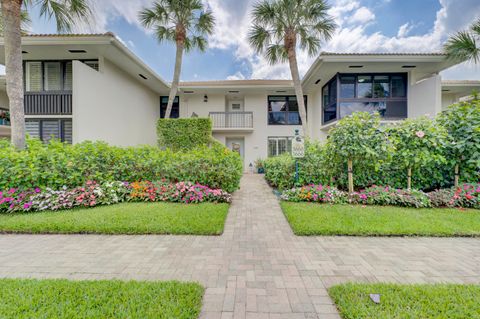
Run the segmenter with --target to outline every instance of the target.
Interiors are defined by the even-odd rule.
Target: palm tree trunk
[[[178,90],[179,81],[181,72],[181,68],[182,64],[184,47],[184,42],[182,41],[177,41],[176,50],[176,56],[174,74],[169,96],[167,107],[165,115],[165,118],[170,118],[173,104],[175,98]]]
[[[19,149],[25,148],[25,129],[24,106],[23,70],[22,63],[21,34],[21,12],[22,0],[1,0],[3,20],[5,55],[6,79],[6,88],[9,101],[12,133],[11,140],[14,146]]]
[[[302,87],[298,69],[295,46],[292,45],[288,47],[287,51],[292,79],[294,84],[295,92],[297,99],[299,112],[302,124],[303,133],[304,137],[309,137],[309,131],[308,127],[306,110],[304,100]]]

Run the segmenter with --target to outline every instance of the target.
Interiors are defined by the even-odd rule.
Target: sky
[[[329,12],[339,26],[330,42],[322,43],[321,51],[336,52],[439,52],[449,35],[466,28],[474,20],[480,17],[480,0],[327,0],[331,8]],[[209,46],[206,52],[191,52],[185,55],[182,68],[181,80],[186,81],[235,79],[290,79],[288,65],[284,64],[272,66],[268,64],[263,56],[255,53],[248,43],[247,36],[251,20],[250,11],[257,0],[202,0],[207,8],[213,11],[216,21],[215,32],[208,38]],[[95,22],[85,26],[77,26],[75,32],[102,32],[111,31],[130,49],[167,81],[172,80],[175,55],[175,46],[167,43],[158,43],[151,31],[142,27],[137,19],[138,13],[142,8],[150,6],[154,0],[91,0],[94,6]],[[444,79],[480,79],[480,66],[466,63],[450,69],[441,74]],[[30,11],[32,22],[29,29],[33,33],[55,33],[55,23],[39,17],[38,9],[32,7]],[[315,59],[299,49],[298,60],[300,73],[304,75]]]

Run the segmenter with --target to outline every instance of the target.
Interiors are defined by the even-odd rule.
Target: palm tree
[[[12,131],[12,136],[11,140],[14,146],[22,150],[25,146],[25,139],[24,98],[22,56],[21,42],[22,30],[22,21],[25,21],[26,11],[21,9],[28,9],[32,6],[40,6],[40,15],[49,18],[54,18],[56,22],[58,32],[69,32],[75,21],[87,19],[91,18],[91,12],[87,0],[1,0],[2,22],[3,22],[2,31],[4,36],[5,56],[7,94],[9,99]]]
[[[327,12],[329,7],[324,0],[264,0],[254,5],[253,12],[253,23],[249,35],[249,42],[258,53],[264,52],[269,64],[288,61],[295,90],[304,135],[308,136],[308,125],[302,87],[298,67],[296,50],[298,46],[307,51],[310,56],[316,55],[320,47],[321,41],[330,39],[337,26]]]
[[[461,61],[471,61],[476,64],[480,62],[480,18],[470,26],[470,30],[461,31],[452,36],[447,42],[444,47],[445,52],[450,59]]]
[[[207,41],[206,36],[212,34],[215,23],[215,21],[211,11],[205,10],[201,0],[158,0],[149,8],[144,8],[139,14],[139,18],[144,27],[153,29],[157,39],[160,43],[164,41],[174,42],[176,45],[176,54],[174,74],[172,82],[166,111],[165,118],[170,118],[172,106],[178,90],[180,76],[183,56],[184,51],[189,51],[196,48],[203,52],[207,46]]]

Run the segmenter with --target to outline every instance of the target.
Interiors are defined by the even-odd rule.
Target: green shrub
[[[198,146],[205,146],[209,144],[212,138],[212,124],[210,118],[184,118],[182,119],[159,119],[157,126],[158,144],[162,149],[169,148],[176,151],[181,150],[189,150]]]
[[[131,182],[145,180],[153,181],[164,179],[174,182],[179,181],[188,181],[201,184],[213,188],[220,188],[228,192],[232,192],[238,188],[242,170],[242,163],[238,154],[229,150],[219,143],[214,143],[210,146],[202,146],[183,152],[175,152],[169,149],[163,151],[153,146],[147,146],[123,148],[112,146],[102,142],[86,142],[70,145],[54,141],[44,144],[37,140],[28,139],[26,150],[18,151],[4,141],[0,146],[0,189],[18,188],[25,189],[37,187],[58,189],[63,186],[74,187],[85,184],[89,179],[101,183],[109,181],[127,181]]]

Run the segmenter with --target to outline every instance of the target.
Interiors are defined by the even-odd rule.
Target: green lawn
[[[359,205],[333,205],[310,203],[281,202],[282,208],[293,230],[296,235],[343,235],[366,236],[474,236],[480,236],[480,210],[436,209],[421,209],[394,207],[369,206],[363,207]]]
[[[196,204],[156,203],[124,203],[120,204],[93,208],[68,210],[53,212],[42,212],[26,214],[0,214],[0,233],[81,233],[104,234],[184,234],[207,235],[218,235],[223,232],[225,221],[228,211],[229,205],[208,203]]]
[[[384,284],[354,284],[350,283],[329,288],[329,292],[344,319],[357,319],[361,318],[376,319],[444,319],[480,319],[480,286],[466,285],[406,285]],[[372,293],[380,293],[380,304],[375,304],[368,296]]]
[[[200,312],[202,302],[203,288],[199,285],[194,283],[164,282],[80,281],[56,280],[38,280],[0,279],[0,318],[12,318],[19,319],[42,318],[55,319],[66,318],[73,319],[80,318],[84,319],[113,318],[147,319],[152,318],[197,318]]]

